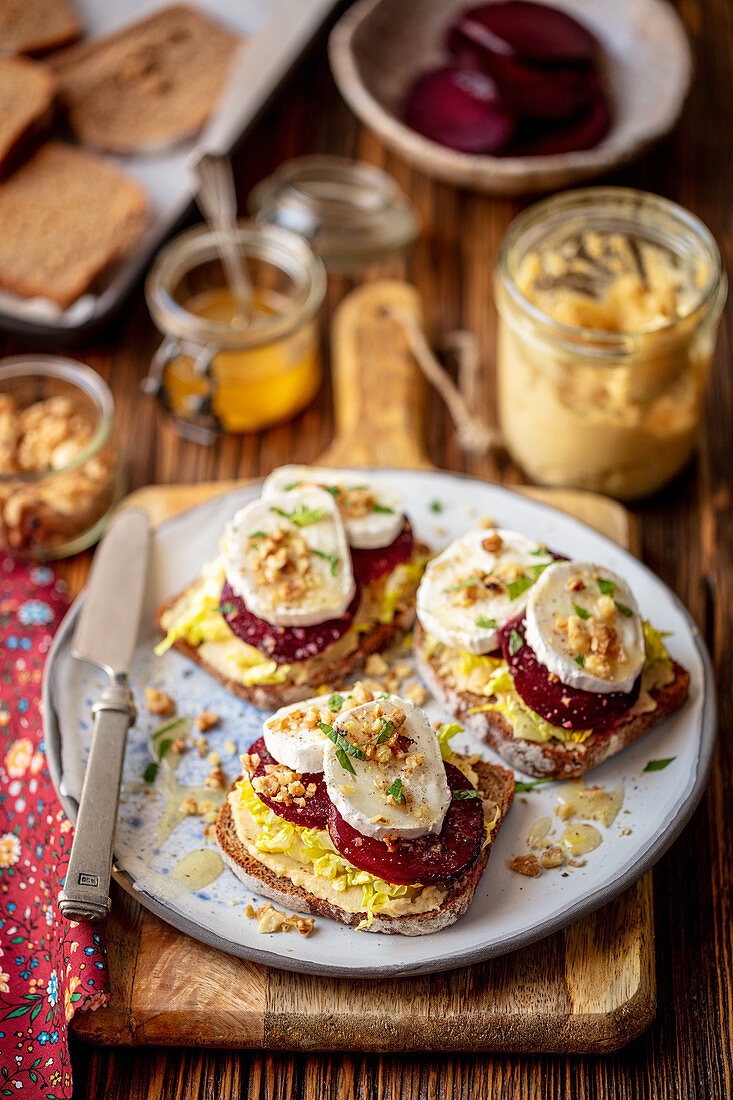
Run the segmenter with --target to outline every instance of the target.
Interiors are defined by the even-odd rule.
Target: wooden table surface
[[[733,796],[731,614],[733,599],[733,522],[730,482],[733,471],[733,384],[730,367],[730,305],[723,319],[708,397],[702,450],[696,466],[656,499],[638,507],[645,561],[678,593],[699,623],[713,655],[719,686],[721,744],[708,791],[692,822],[654,872],[659,1009],[655,1025],[631,1047],[609,1056],[366,1056],[362,1054],[310,1056],[181,1049],[99,1049],[76,1044],[73,1054],[78,1096],[94,1098],[207,1098],[235,1096],[283,1098],[438,1098],[443,1096],[529,1098],[725,1097],[733,1094],[733,838],[729,811]],[[430,181],[395,158],[349,114],[332,83],[323,36],[237,154],[235,166],[242,202],[253,184],[290,156],[315,152],[338,153],[370,161],[390,171],[417,204],[424,231],[409,264],[394,263],[385,273],[411,277],[421,292],[429,325],[436,338],[458,326],[470,328],[480,339],[486,407],[494,409],[494,352],[496,317],[492,301],[492,270],[502,233],[521,204],[463,192]],[[139,289],[116,321],[89,345],[68,347],[67,352],[91,364],[109,381],[116,399],[118,429],[128,469],[129,487],[263,474],[281,462],[309,460],[323,449],[333,434],[329,384],[296,422],[259,435],[227,439],[211,449],[176,438],[138,388],[158,341]],[[641,163],[605,181],[637,186],[672,197],[705,220],[730,261],[733,250],[731,210],[733,163],[733,9],[728,0],[679,0],[678,8],[692,38],[698,63],[696,80],[681,123],[672,136]],[[429,456],[437,465],[514,485],[523,478],[505,455],[474,460],[463,457],[442,404],[432,395],[426,420]],[[34,349],[27,340],[5,338],[0,344],[6,355]],[[329,311],[350,284],[341,278],[330,283]]]

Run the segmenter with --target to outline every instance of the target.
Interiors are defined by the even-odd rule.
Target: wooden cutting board
[[[634,1039],[650,1024],[655,1012],[655,970],[651,875],[647,875],[615,902],[532,947],[500,959],[443,974],[388,980],[327,979],[283,972],[234,958],[193,940],[163,923],[115,886],[113,910],[105,925],[112,990],[111,1007],[74,1016],[73,1029],[80,1038],[104,1044],[161,1044],[314,1050],[413,1051],[611,1051]],[[430,468],[422,446],[422,383],[400,331],[384,310],[392,304],[420,315],[415,291],[405,283],[372,283],[353,292],[340,306],[334,322],[334,378],[337,436],[321,460],[331,464]],[[624,545],[636,548],[635,532],[627,511],[612,501],[584,492],[525,489],[528,494],[568,511]],[[237,484],[231,482],[178,486],[149,486],[132,494],[127,503],[146,510],[155,524]]]

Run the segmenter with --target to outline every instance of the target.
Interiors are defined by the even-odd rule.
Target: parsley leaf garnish
[[[402,789],[402,780],[398,777],[387,790],[387,794],[393,797],[396,801],[401,803],[405,801],[405,798]]]
[[[475,621],[476,627],[487,629],[497,629],[497,621],[493,618],[488,618],[484,616],[478,616]]]
[[[225,602],[227,603],[222,604],[214,610],[224,616],[233,614],[237,610],[234,604],[230,602]]]
[[[352,756],[357,759],[362,760],[366,759],[364,752],[350,742],[341,734],[332,727],[326,723],[318,721],[317,726],[337,747],[337,757],[342,766],[346,770],[355,775],[354,767],[348,759],[348,756]]]
[[[434,500],[429,504],[430,511],[436,514],[443,512],[443,505],[439,500]]]
[[[586,620],[590,619],[591,615],[588,611],[577,604],[573,603],[572,605],[575,615],[582,620]]]
[[[153,731],[152,738],[155,740],[163,734],[168,732],[172,729],[176,728],[185,722],[185,718],[182,716],[177,716]]]
[[[473,587],[482,583],[483,578],[477,575],[473,575],[443,590],[447,594],[459,591],[463,589]]]
[[[301,528],[318,522],[325,516],[325,510],[320,508],[308,508],[304,504],[300,504],[290,512],[284,510],[277,507],[272,507],[271,511],[290,521],[296,526]]]
[[[481,795],[476,789],[464,789],[460,790],[454,790],[452,793],[452,800],[481,799]]]
[[[667,767],[672,762],[677,758],[675,756],[670,758],[666,758],[649,761],[642,771],[645,772],[651,772],[660,771]]]
[[[615,605],[617,609],[623,616],[628,617],[632,617],[634,613],[632,609],[616,600],[614,600]]]
[[[580,654],[574,657],[574,662],[580,666],[580,667],[584,667],[585,663],[585,656],[582,654]]]
[[[250,541],[257,540],[261,539],[265,537],[265,531],[259,530],[250,534],[248,537]]]
[[[153,782],[157,774],[159,763],[151,761],[144,770],[143,777],[144,782],[149,784]]]
[[[327,561],[330,565],[330,571],[332,576],[336,575],[340,559],[337,555],[328,553],[311,547],[311,553],[322,559]]]
[[[508,584],[507,589],[510,600],[514,600],[525,591],[534,583],[532,578],[525,575]]]
[[[600,590],[603,595],[610,595],[612,596],[617,586],[615,582],[606,579],[598,576],[597,581]]]
[[[548,553],[547,549],[544,545],[540,544],[536,550],[529,552],[533,556],[543,556]],[[550,562],[546,564],[553,564]]]
[[[520,634],[513,628],[510,633],[509,646],[508,646],[510,655],[513,656],[522,648],[524,643]]]
[[[301,486],[304,483],[301,481],[297,481],[289,484],[285,486],[285,491],[291,491]]]
[[[382,719],[382,726],[379,733],[376,738],[372,743],[379,745],[389,740],[392,736],[394,732],[394,723],[390,720],[386,719]]]
[[[394,509],[376,502],[372,506],[372,513],[389,514],[394,514]]]
[[[322,487],[334,497],[340,495],[341,491],[341,487],[337,485],[325,485]]]
[[[328,700],[328,706],[330,711],[334,713],[339,711],[343,705],[344,699],[342,695],[336,694],[332,694]]]
[[[530,781],[515,781],[515,792],[525,792],[534,790],[538,786],[545,783],[553,781],[553,777],[545,777]]]

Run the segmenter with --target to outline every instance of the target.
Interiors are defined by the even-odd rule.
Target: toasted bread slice
[[[369,932],[415,936],[437,932],[451,925],[467,911],[487,863],[500,828],[513,802],[515,783],[513,773],[503,767],[485,762],[479,762],[472,765],[479,778],[479,789],[483,797],[499,807],[499,816],[490,841],[482,851],[474,868],[461,879],[451,884],[446,896],[438,908],[414,915],[397,915],[375,914],[369,928]],[[257,860],[243,845],[236,832],[228,798],[220,810],[216,826],[216,838],[225,862],[239,879],[256,893],[269,898],[297,912],[327,917],[347,925],[356,926],[368,916],[365,912],[352,913],[295,885],[290,879],[277,875]]]
[[[124,253],[140,234],[146,222],[147,199],[141,186],[113,163],[95,154],[58,142],[48,142],[0,185],[0,287],[26,297],[44,296],[65,308],[87,291],[98,276]]]
[[[56,79],[48,67],[21,57],[13,58],[0,58],[0,175],[5,175],[31,147],[35,140],[51,122],[56,88]]]
[[[38,56],[71,44],[82,34],[82,26],[71,4],[66,0],[0,0],[0,53],[4,55],[23,54]]]
[[[54,56],[52,62],[59,80],[60,95],[67,108],[70,125],[81,142],[98,150],[122,153],[158,148],[193,136],[204,124],[223,89],[230,60],[241,39],[199,10],[176,4],[102,39],[85,42]]]
[[[338,655],[338,642],[309,662],[303,662],[298,671],[299,679],[275,684],[245,685],[227,676],[202,658],[197,648],[183,639],[178,639],[172,646],[196,663],[232,693],[259,708],[272,710],[311,697],[320,685],[344,682],[350,674],[362,667],[370,654],[387,648],[399,635],[412,627],[415,617],[414,607],[396,614],[392,623],[378,625],[368,634],[361,635],[357,647],[347,654]],[[181,597],[181,593],[159,607],[156,616],[156,623],[162,634],[167,633],[161,624],[162,615]],[[335,650],[333,655],[329,660],[329,650]]]
[[[657,707],[652,711],[620,719],[610,733],[592,734],[582,743],[558,740],[546,743],[538,743],[514,736],[510,721],[498,711],[470,712],[473,708],[485,706],[487,698],[467,691],[458,691],[446,682],[445,678],[424,653],[425,633],[418,622],[414,629],[413,650],[418,674],[436,699],[473,735],[489,746],[510,765],[526,774],[537,777],[576,778],[633,742],[682,706],[688,696],[689,674],[682,666],[673,661],[675,678],[669,685],[651,692]]]

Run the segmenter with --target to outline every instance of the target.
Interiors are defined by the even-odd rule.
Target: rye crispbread
[[[66,0],[0,0],[0,55],[26,54],[38,56],[71,44],[81,35],[82,27],[72,5]]]
[[[59,142],[49,142],[40,147],[31,158],[0,184],[0,287],[24,297],[45,297],[65,308],[87,291],[102,272],[125,253],[144,228],[147,211],[147,199],[141,186],[114,163],[96,154]]]
[[[512,772],[500,766],[481,761],[472,765],[479,778],[479,789],[483,797],[499,807],[499,817],[490,841],[482,851],[476,864],[466,876],[450,885],[448,894],[439,907],[420,914],[391,916],[376,913],[367,931],[376,933],[415,936],[436,932],[449,926],[465,913],[473,899],[477,885],[486,866],[500,828],[513,802],[515,781]],[[277,875],[252,856],[237,837],[229,802],[227,798],[219,813],[216,826],[216,838],[225,862],[237,877],[252,890],[297,912],[330,918],[346,925],[356,926],[368,915],[364,912],[350,913],[324,899],[317,897],[283,877]]]
[[[0,176],[6,175],[30,148],[52,121],[54,100],[56,89],[56,80],[49,67],[22,57],[0,58]]]
[[[173,5],[102,39],[86,41],[54,56],[51,61],[59,81],[59,94],[67,110],[70,127],[82,143],[102,151],[124,153],[160,148],[193,136],[204,125],[223,88],[232,56],[241,39],[200,10],[182,5]]]
[[[487,705],[486,697],[469,692],[456,690],[424,654],[425,634],[420,624],[416,622],[413,638],[413,650],[416,667],[421,678],[435,698],[474,736],[489,746],[510,765],[526,774],[537,777],[576,778],[633,742],[668,716],[681,708],[687,697],[689,685],[689,673],[674,661],[675,679],[670,684],[651,693],[657,705],[654,711],[620,718],[609,733],[593,734],[583,742],[559,741],[539,743],[515,737],[509,720],[496,710],[470,713],[472,709]]]

